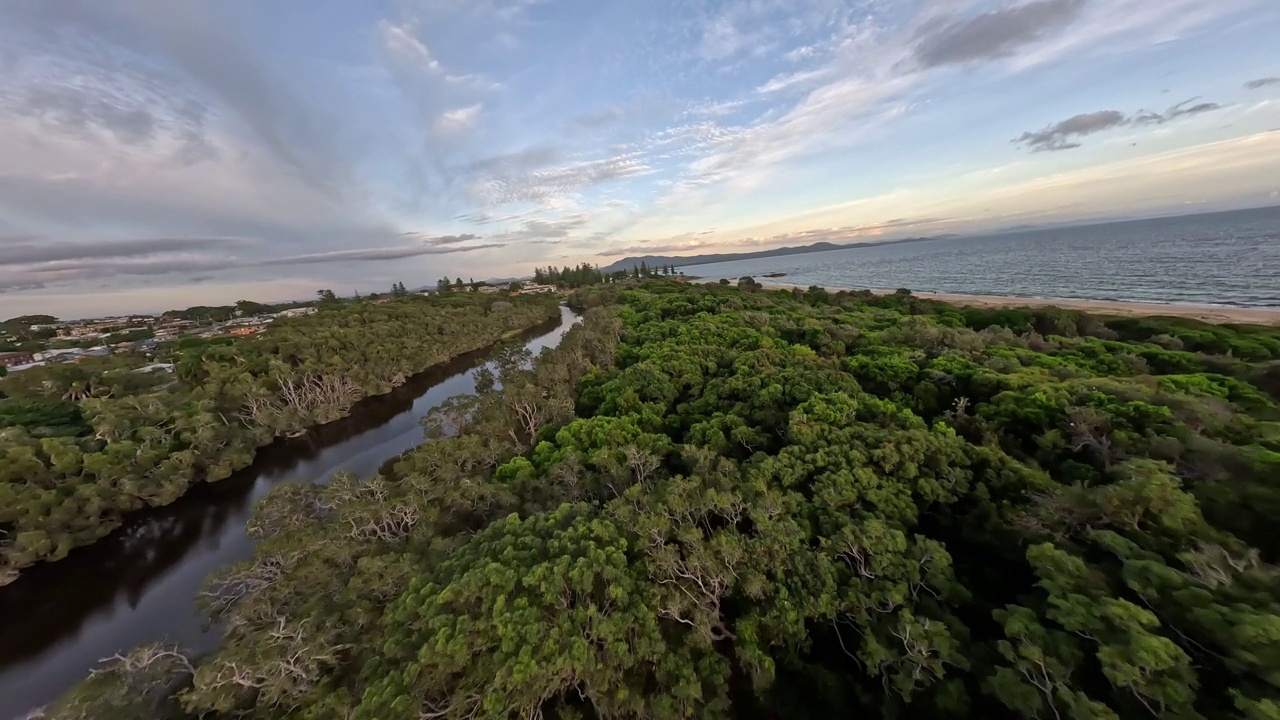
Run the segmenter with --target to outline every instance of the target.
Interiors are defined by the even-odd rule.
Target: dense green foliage
[[[460,276],[452,281],[446,276],[437,281],[436,289],[438,293],[443,294],[454,292],[461,292],[469,290],[476,290],[487,285],[485,282],[477,282],[472,278],[465,282]],[[402,295],[408,292],[401,282],[397,288],[393,286],[393,296],[397,291]]]
[[[583,263],[576,267],[557,268],[553,266],[535,269],[533,281],[540,284],[550,284],[570,288],[577,288],[606,283],[612,283],[631,279],[642,279],[676,275],[678,274],[674,266],[670,265],[652,268],[643,262],[629,270],[623,269],[607,273],[588,263]]]
[[[409,298],[392,304],[340,304],[311,316],[282,321],[260,336],[234,342],[183,341],[174,347],[175,372],[135,373],[141,359],[110,357],[28,370],[4,378],[0,385],[0,520],[0,584],[16,577],[18,569],[37,561],[62,558],[72,547],[94,541],[118,526],[124,512],[173,502],[195,481],[222,479],[251,462],[257,448],[280,436],[293,435],[343,416],[358,399],[392,390],[411,375],[457,355],[489,346],[506,336],[558,316],[555,302],[527,300],[515,303],[476,298],[436,300]]]
[[[180,310],[170,310],[162,314],[162,320],[184,320],[207,324],[215,322],[223,322],[239,317],[263,314],[301,306],[304,303],[297,303],[265,304],[247,300],[239,300],[234,305],[220,306],[195,306]]]
[[[653,282],[641,288],[593,288],[576,299],[589,309],[583,324],[535,361],[509,353],[475,396],[453,399],[426,419],[430,441],[375,478],[343,477],[325,486],[279,486],[259,506],[248,532],[260,541],[254,559],[213,579],[206,601],[228,632],[223,648],[196,661],[156,646],[138,650],[74,691],[49,717],[431,718],[1219,718],[1277,718],[1280,681],[1280,542],[1270,528],[1280,514],[1280,449],[1273,364],[1280,356],[1280,332],[1160,320],[1111,320],[1063,311],[961,309],[909,296],[750,291]]]
[[[32,352],[42,349],[45,341],[56,336],[56,331],[51,327],[42,327],[37,330],[31,330],[32,326],[49,326],[59,321],[55,317],[46,315],[26,315],[0,321],[0,352],[23,351]]]

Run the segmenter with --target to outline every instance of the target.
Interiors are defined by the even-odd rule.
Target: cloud
[[[6,37],[21,53],[0,72],[0,117],[33,121],[42,133],[116,145],[132,149],[171,149],[174,158],[189,165],[215,156],[206,126],[209,108],[171,74],[162,71],[127,46],[114,45],[107,39],[73,33],[55,33],[46,26],[57,18],[44,15],[58,12],[39,4],[5,19],[11,24],[30,23],[30,35]],[[110,16],[101,19],[105,33],[110,26]]]
[[[1086,4],[1084,0],[1037,0],[1023,4],[1012,5],[966,18],[951,18],[928,22],[918,33],[914,56],[924,68],[1008,57],[1021,47],[1042,39],[1049,34],[1068,25],[1078,18]]]
[[[339,153],[340,143],[334,142],[333,128],[326,126],[316,110],[298,99],[291,84],[279,79],[251,47],[225,28],[219,16],[202,3],[174,3],[167,0],[138,0],[124,16],[126,33],[142,31],[151,42],[159,44],[171,61],[203,90],[249,127],[257,140],[280,162],[296,171],[300,179],[333,198],[338,198],[349,185],[349,161]]]
[[[4,43],[16,51],[0,82],[0,216],[11,229],[45,237],[35,248],[6,243],[7,262],[62,263],[41,268],[46,275],[72,279],[87,270],[69,264],[78,258],[121,258],[101,265],[103,276],[236,267],[234,238],[258,238],[260,256],[293,251],[292,245],[387,234],[386,222],[378,221],[326,111],[298,94],[304,83],[284,82],[228,25],[237,11],[211,12],[208,3],[193,0],[179,8],[160,0],[133,0],[123,3],[16,3],[1,8]],[[87,239],[100,229],[141,235],[141,239]],[[140,255],[163,255],[170,263],[137,261]]]
[[[875,135],[888,134],[895,121],[934,102],[957,102],[949,92],[930,93],[950,67],[1002,61],[1003,81],[1031,67],[1119,53],[1178,38],[1255,0],[1225,0],[1207,6],[1202,0],[1028,0],[932,0],[915,3],[835,3],[754,0],[716,6],[721,10],[703,22],[701,35],[727,27],[719,39],[735,41],[717,46],[720,54],[769,25],[761,45],[736,47],[730,60],[775,43],[779,59],[803,64],[778,74],[776,62],[750,67],[772,73],[746,97],[765,108],[749,118],[743,105],[733,106],[735,123],[712,119],[671,128],[668,133],[691,136],[687,142],[659,136],[663,159],[689,157],[661,205],[669,213],[678,207],[692,213],[719,199],[779,182],[783,173],[802,170],[805,160],[850,150]],[[814,8],[821,22],[789,21],[787,7]],[[743,65],[734,63],[723,71],[733,73]]]
[[[1034,152],[1057,151],[1080,147],[1080,143],[1074,139],[1122,126],[1128,123],[1127,115],[1118,111],[1107,110],[1080,114],[1033,132],[1026,132],[1014,141],[1022,144]]]
[[[820,242],[842,242],[867,238],[880,238],[888,233],[927,227],[949,222],[952,218],[940,217],[926,217],[924,218],[897,218],[881,222],[832,228],[821,228],[780,234],[769,237],[764,243],[770,245],[785,245],[797,243],[810,244]]]
[[[385,50],[393,57],[412,66],[416,66],[424,72],[434,75],[444,75],[444,70],[428,49],[415,35],[409,27],[396,24],[384,19],[379,24],[379,31],[382,44]]]
[[[700,46],[697,53],[706,60],[721,60],[732,56],[750,46],[759,47],[764,37],[762,33],[746,33],[741,30],[726,16],[719,16],[704,28]]]
[[[1124,66],[1123,88],[1137,87],[1154,72],[1133,53],[1159,45],[1189,56],[1239,29],[1206,22],[1268,0],[915,0],[706,0],[675,4],[613,3],[608,12],[567,15],[531,0],[395,0],[367,13],[320,12],[300,26],[273,3],[153,0],[0,2],[0,237],[0,252],[27,261],[3,268],[7,282],[74,283],[79,278],[177,273],[163,282],[178,286],[190,277],[378,279],[395,268],[433,264],[440,272],[505,271],[557,243],[585,254],[647,238],[675,250],[711,247],[730,233],[785,244],[913,231],[895,221],[855,225],[878,218],[983,216],[984,209],[881,204],[809,217],[802,213],[824,198],[862,199],[870,178],[887,193],[926,193],[979,168],[941,169],[947,139],[974,147],[1000,141],[974,120],[1013,112],[1026,82],[1056,83],[1072,72]],[[1066,113],[1022,125],[1025,149],[1057,149],[1100,140],[1080,117],[1057,123]],[[1217,105],[1191,100],[1162,112],[1134,112],[1140,105],[1117,105],[1127,134],[1170,129]],[[1046,164],[1022,159],[983,185],[1045,171]],[[486,92],[482,70],[507,83],[502,93]],[[256,238],[251,249],[220,243],[225,238]],[[582,94],[584,67],[601,81]],[[1189,133],[1169,134],[1168,144],[1188,141]]]
[[[714,9],[708,13],[700,13],[692,30],[698,40],[692,53],[701,60],[716,63],[731,61],[741,56],[762,57],[781,52],[792,61],[806,55],[786,47],[798,38],[839,27],[854,17],[867,15],[867,4],[835,2],[831,0],[750,0],[742,2],[727,2],[714,4],[688,3],[693,9],[713,5]]]
[[[209,273],[247,265],[217,255],[197,253],[173,255],[102,258],[60,261],[33,266],[26,269],[27,274],[53,282],[64,282],[89,278],[95,279],[116,276],[145,276],[204,271]]]
[[[1246,82],[1244,88],[1250,90],[1256,90],[1276,85],[1280,85],[1280,77],[1265,77]]]
[[[1196,115],[1221,109],[1221,106],[1216,103],[1196,103],[1197,97],[1173,106],[1161,114],[1144,110],[1129,120],[1136,125],[1160,125],[1183,117]]]
[[[26,264],[51,263],[67,261],[85,261],[112,258],[141,257],[192,251],[203,251],[255,245],[257,240],[230,237],[208,238],[146,238],[100,241],[91,243],[77,242],[54,242],[47,238],[23,237],[19,238],[0,239],[0,266]]]
[[[1165,44],[1194,47],[1191,37],[1200,34],[1204,27],[1225,17],[1247,10],[1256,14],[1259,5],[1266,5],[1266,0],[1217,0],[1213,3],[1202,0],[1087,0],[1078,18],[1048,33],[1009,59],[1009,68],[1016,71],[1055,62],[1081,63],[1087,57],[1109,56],[1113,63],[1122,63],[1121,57],[1129,53],[1140,53]]]
[[[41,238],[11,238],[0,242],[0,284],[15,288],[118,276],[149,276],[179,273],[213,273],[239,269],[339,262],[371,262],[404,259],[418,256],[455,254],[502,247],[507,243],[466,244],[480,239],[478,235],[468,234],[438,236],[416,231],[399,234],[413,243],[405,245],[297,254],[271,258],[241,257],[227,252],[235,249],[262,248],[261,241],[244,238],[142,238],[90,243],[51,242]]]
[[[546,0],[411,0],[410,5],[417,11],[443,19],[458,20],[461,14],[466,14],[483,23],[490,24],[496,22],[506,24],[515,23],[524,19],[529,10],[548,1]]]
[[[905,95],[919,82],[916,77],[882,73],[883,67],[868,74],[849,76],[815,88],[793,107],[764,122],[727,128],[711,122],[677,129],[682,134],[692,134],[692,141],[685,150],[696,155],[675,192],[682,194],[694,187],[727,183],[743,187],[753,186],[774,176],[773,169],[804,157],[851,146],[903,113],[907,102]]]
[[[76,286],[89,281],[99,281],[115,277],[161,276],[173,273],[211,273],[237,266],[236,262],[227,257],[205,252],[178,252],[162,254],[95,256],[57,259],[27,264],[0,264],[0,287],[12,290],[35,290],[69,284]]]
[[[430,236],[425,233],[418,231],[402,232],[399,236],[414,239],[423,244],[429,246],[440,246],[453,245],[480,239],[480,236],[472,234],[449,235],[443,236]]]
[[[1197,102],[1197,97],[1172,106],[1164,112],[1140,111],[1130,116],[1114,109],[1080,114],[1038,130],[1025,132],[1012,142],[1021,144],[1032,152],[1059,151],[1081,147],[1079,138],[1124,126],[1143,126],[1160,125],[1176,120],[1218,110],[1222,107],[1216,103]]]
[[[408,22],[399,24],[384,19],[377,24],[382,47],[389,56],[401,64],[414,69],[428,77],[437,78],[454,85],[467,85],[482,89],[500,89],[501,85],[493,82],[480,75],[449,72],[417,36],[415,27],[416,23]]]
[[[92,127],[99,127],[111,133],[122,143],[131,144],[145,143],[153,139],[160,121],[150,109],[127,97],[113,97],[104,92],[97,94],[63,86],[52,85],[28,87],[19,106],[23,111],[48,123],[75,132],[86,132]]]
[[[441,245],[418,245],[355,249],[303,254],[271,259],[256,264],[263,266],[300,265],[339,262],[375,262],[401,259],[429,255],[440,255],[462,253],[505,247],[502,242],[465,246]]]
[[[756,92],[763,94],[768,94],[810,84],[815,80],[828,76],[829,72],[825,67],[813,70],[801,71],[776,76],[757,88]]]
[[[517,151],[491,156],[472,163],[468,170],[476,173],[499,175],[514,175],[528,173],[562,161],[565,152],[557,145],[548,143],[531,146]]]
[[[666,244],[640,244],[623,247],[606,249],[596,253],[596,257],[610,257],[628,255],[649,255],[672,252],[682,252],[704,248],[711,249],[712,247],[719,248],[724,246],[719,244],[712,246],[707,244],[689,243],[670,243]]]
[[[785,59],[791,62],[798,62],[812,58],[819,53],[819,48],[815,45],[803,45],[789,51],[784,55]]]
[[[729,100],[708,101],[696,103],[686,111],[686,115],[697,117],[712,118],[723,117],[734,114],[742,109],[748,104],[748,100],[742,99],[731,99]]]
[[[478,103],[473,105],[447,111],[440,115],[434,126],[437,133],[445,135],[452,135],[466,132],[474,128],[479,118],[483,106]]]
[[[512,161],[486,164],[492,171],[476,179],[471,186],[472,194],[491,206],[518,203],[544,204],[556,199],[571,196],[591,186],[646,174],[652,169],[645,162],[644,152],[632,152],[596,160],[579,161],[538,168],[535,157],[527,155],[507,156]]]
[[[532,219],[524,221],[517,229],[495,235],[493,239],[508,242],[543,242],[552,243],[570,237],[574,231],[584,228],[588,225],[588,217],[584,214],[575,215],[555,220]]]
[[[573,124],[590,129],[598,129],[610,126],[616,124],[624,118],[625,114],[620,108],[615,107],[611,107],[581,115],[573,120]]]
[[[676,252],[702,251],[711,253],[734,252],[743,247],[747,253],[753,248],[790,245],[807,245],[822,242],[840,243],[864,239],[883,238],[886,234],[950,222],[951,218],[935,217],[920,218],[899,218],[881,222],[830,228],[820,228],[776,234],[766,238],[745,237],[730,241],[698,239],[714,233],[706,231],[669,238],[656,244],[639,243],[628,246],[606,249],[597,253],[598,257]]]
[[[0,274],[0,294],[8,292],[18,292],[43,289],[47,287],[43,282],[34,282],[7,278],[2,274]]]

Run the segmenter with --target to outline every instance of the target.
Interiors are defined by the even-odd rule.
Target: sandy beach
[[[1108,315],[1129,316],[1156,316],[1189,318],[1215,324],[1237,324],[1280,325],[1280,308],[1243,308],[1181,304],[1146,303],[1056,298],[1037,298],[918,292],[912,292],[916,296],[963,306],[986,307],[1054,307]],[[761,284],[768,289],[792,289],[800,286],[765,281]],[[893,290],[871,289],[877,294],[892,294]],[[829,288],[833,293],[840,288]]]

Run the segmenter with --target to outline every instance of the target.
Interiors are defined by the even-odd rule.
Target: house
[[[526,283],[521,288],[521,293],[526,294],[540,294],[557,292],[557,288],[553,285],[545,285],[530,283]]]
[[[313,314],[317,312],[317,307],[300,307],[283,310],[275,315],[278,317],[289,318],[305,316]]]
[[[92,358],[106,357],[112,354],[110,349],[105,347],[98,347],[87,350],[82,354],[74,357],[74,362],[83,362]]]
[[[110,331],[116,330],[123,325],[119,319],[107,319],[99,321],[91,321],[69,326],[60,327],[57,331],[58,338],[87,338],[96,337]]]
[[[9,368],[14,368],[31,364],[37,361],[33,353],[25,352],[11,352],[9,353],[0,353],[0,367]]]
[[[34,354],[34,359],[38,362],[51,362],[72,359],[83,354],[84,350],[80,348],[63,348],[59,349],[48,349]]]
[[[500,287],[488,285],[484,285],[479,287],[479,292],[486,294],[498,294],[504,291],[506,289]]]
[[[158,340],[167,340],[175,338],[184,333],[184,331],[197,327],[198,323],[194,321],[184,320],[177,320],[165,322],[156,327],[154,331],[154,337]]]
[[[243,317],[230,321],[227,325],[236,326],[255,326],[268,324],[274,321],[275,315],[260,316],[262,315],[254,315],[252,316]]]
[[[64,328],[57,331],[57,337],[64,339],[74,339],[81,340],[102,337],[103,333],[97,331],[87,326],[80,326],[82,327]]]
[[[244,325],[235,327],[230,329],[230,334],[234,336],[241,337],[253,335],[261,332],[266,329],[266,324],[259,324],[257,325]]]

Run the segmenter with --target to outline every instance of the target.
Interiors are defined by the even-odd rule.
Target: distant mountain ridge
[[[785,247],[753,252],[708,254],[688,256],[652,255],[627,257],[599,269],[606,273],[622,270],[630,270],[644,264],[650,268],[660,268],[667,265],[682,267],[732,261],[784,256],[836,250],[840,250],[918,242],[941,239],[946,236],[922,237],[877,242],[838,244],[825,241],[803,246]]]

